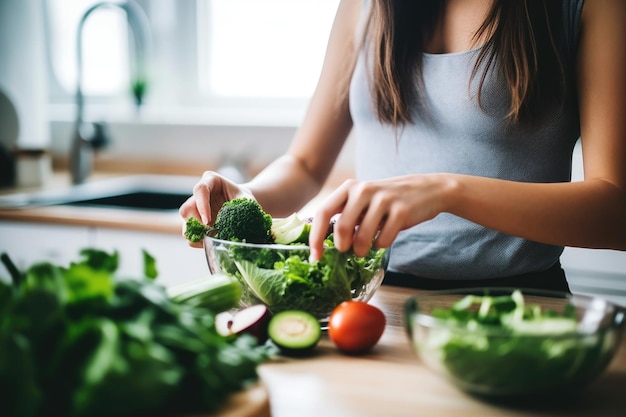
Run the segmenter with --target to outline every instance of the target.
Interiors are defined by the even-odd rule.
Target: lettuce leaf
[[[250,305],[259,302],[266,304],[274,313],[285,310],[294,309],[307,311],[321,318],[325,318],[333,308],[342,302],[359,296],[382,266],[385,249],[372,249],[369,255],[363,258],[356,257],[352,252],[340,252],[332,245],[332,241],[326,241],[328,246],[319,261],[310,262],[308,249],[297,251],[289,250],[285,251],[264,249],[236,247],[232,248],[230,254],[237,268],[236,275],[247,288],[244,292],[244,298]]]

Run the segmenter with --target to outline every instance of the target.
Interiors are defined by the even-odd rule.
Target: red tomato
[[[376,345],[384,331],[386,323],[386,319],[383,312],[378,308],[365,302],[357,301],[347,301],[342,303],[333,310],[330,316],[328,326],[328,335],[338,349],[346,353],[364,353]]]

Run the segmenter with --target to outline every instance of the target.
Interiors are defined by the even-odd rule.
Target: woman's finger
[[[336,213],[342,213],[347,194],[346,188],[342,185],[330,194],[320,205],[315,212],[313,219],[309,236],[309,245],[311,249],[311,256],[312,260],[316,260],[320,259],[323,251],[323,241],[326,238],[328,227]]]
[[[356,229],[352,246],[354,251],[357,256],[365,256],[372,246],[374,241],[380,233],[380,230],[390,216],[389,210],[389,206],[384,197],[376,196],[372,200]]]
[[[346,184],[349,188],[347,191],[347,198],[341,215],[335,225],[335,246],[341,251],[346,251],[353,247],[356,232],[362,223],[369,210],[372,198],[376,192],[376,188],[370,183],[353,181]]]

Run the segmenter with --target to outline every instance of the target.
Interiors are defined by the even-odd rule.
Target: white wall
[[[1,0],[0,5],[0,95],[5,95],[11,108],[0,109],[0,144],[10,149],[17,147],[23,149],[46,149],[49,144],[49,132],[47,128],[48,113],[44,47],[43,18],[42,10],[37,1],[13,1]],[[7,125],[16,127],[7,132]],[[17,116],[17,121],[8,119]]]

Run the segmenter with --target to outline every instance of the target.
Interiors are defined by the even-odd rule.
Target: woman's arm
[[[347,88],[343,88],[350,76],[352,69],[351,65],[355,51],[355,34],[360,14],[361,0],[344,0],[340,3],[331,32],[322,72],[305,117],[287,153],[272,163],[246,185],[266,211],[274,216],[286,216],[298,210],[320,191],[334,165],[352,127],[352,121],[349,114]]]
[[[626,49],[623,42],[626,37],[626,3],[622,0],[592,0],[584,3],[578,58],[578,76],[580,115],[584,170],[584,181],[571,183],[535,184],[452,174],[414,175],[370,182],[348,181],[336,190],[316,213],[310,239],[314,257],[320,256],[325,222],[337,212],[343,213],[335,226],[335,243],[342,251],[352,247],[359,254],[364,254],[376,235],[376,247],[390,246],[399,231],[428,220],[443,212],[448,212],[490,228],[531,240],[558,245],[626,250],[626,109]]]

